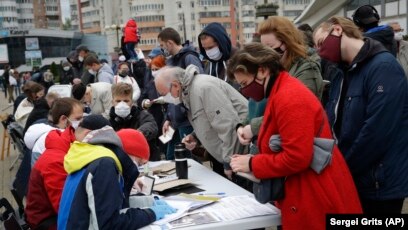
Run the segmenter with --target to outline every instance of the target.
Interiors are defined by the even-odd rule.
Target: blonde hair
[[[319,25],[315,30],[315,34],[318,29],[322,28],[323,31],[330,31],[333,25],[339,25],[343,30],[344,34],[348,37],[362,40],[363,38],[362,32],[359,29],[354,23],[353,21],[344,17],[334,16]]]
[[[121,83],[113,84],[111,89],[112,93],[112,97],[119,96],[127,96],[132,97],[133,93],[133,89],[131,85],[127,83],[119,82]]]
[[[268,68],[272,76],[276,76],[283,68],[280,62],[280,55],[276,51],[271,48],[267,46],[257,42],[245,44],[242,49],[237,51],[229,61],[227,71],[228,76],[231,80],[235,79],[234,73],[241,72],[245,74],[254,74],[254,75],[258,72],[258,68],[261,67]]]
[[[307,58],[307,48],[304,41],[304,37],[302,33],[297,29],[293,23],[286,18],[281,16],[274,16],[270,17],[259,25],[258,32],[261,35],[273,33],[277,38],[279,40],[286,45],[286,54],[285,59],[281,60],[283,66],[284,66],[288,71],[298,57]]]

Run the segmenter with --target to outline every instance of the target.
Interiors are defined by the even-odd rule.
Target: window
[[[195,19],[195,14],[193,13],[191,13],[191,20],[194,21]]]
[[[190,4],[191,8],[194,8],[194,1],[191,1]]]
[[[255,16],[254,11],[250,10],[246,11],[242,11],[242,16],[245,17],[251,17]]]
[[[290,11],[285,11],[283,12],[284,16],[291,17],[295,17],[301,14],[303,12],[300,10],[292,10]]]
[[[217,12],[201,12],[199,13],[200,17],[200,18],[204,18],[221,17],[228,17],[230,16],[230,12],[228,11],[219,11]]]
[[[254,0],[242,0],[242,3],[240,3],[244,6],[245,5],[254,5],[255,4]]]

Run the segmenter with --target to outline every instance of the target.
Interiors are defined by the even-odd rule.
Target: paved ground
[[[17,165],[13,170],[9,171],[10,166],[17,156],[17,152],[14,150],[13,145],[11,145],[10,152],[10,156],[8,157],[5,156],[4,160],[0,162],[0,186],[1,184],[0,191],[0,197],[6,197],[11,203],[14,207],[18,207],[17,206],[11,194],[9,189],[12,181],[16,173],[18,165],[22,161],[18,161]],[[5,99],[3,91],[0,90],[0,113],[12,113],[12,107],[8,105],[8,101]],[[403,209],[403,213],[408,213],[408,199],[406,199],[404,205]],[[4,129],[2,125],[0,125],[0,136],[2,139],[3,135]],[[2,140],[0,140],[0,148],[1,150]],[[4,226],[0,225],[0,230],[2,230]],[[272,230],[276,228],[268,228],[268,230]]]

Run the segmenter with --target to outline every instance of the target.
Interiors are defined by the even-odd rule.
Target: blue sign
[[[0,37],[8,37],[9,35],[9,31],[7,30],[0,30]]]

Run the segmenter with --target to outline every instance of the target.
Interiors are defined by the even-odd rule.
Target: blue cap
[[[159,55],[164,55],[161,48],[160,47],[156,47],[155,49],[154,47],[148,55],[149,58],[153,58]]]

